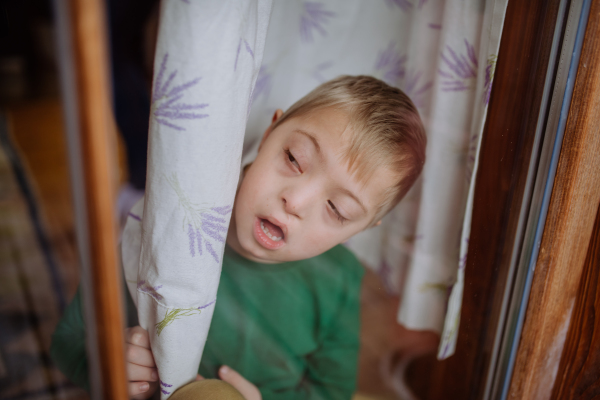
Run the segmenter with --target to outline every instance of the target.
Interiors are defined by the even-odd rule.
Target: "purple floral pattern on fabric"
[[[141,222],[142,221],[141,217],[137,215],[132,213],[133,212],[129,212],[128,215],[129,216],[136,220]]]
[[[164,81],[169,54],[167,52],[163,58],[157,75],[155,81],[152,96],[152,114],[156,122],[164,126],[180,131],[186,130],[183,126],[178,125],[181,121],[206,118],[209,114],[201,114],[194,111],[209,107],[208,103],[194,104],[180,102],[186,91],[193,87],[200,81],[199,77],[179,85],[172,86],[174,80],[179,70],[172,71]]]
[[[330,19],[337,15],[333,12],[327,10],[324,5],[318,2],[310,2],[308,1],[304,3],[304,9],[300,21],[300,36],[302,41],[306,43],[311,43],[314,41],[313,32],[318,32],[323,36],[327,36],[327,32],[325,28]]]
[[[485,75],[484,90],[483,100],[485,105],[488,105],[489,103],[494,76],[497,60],[497,55],[490,55],[487,60],[486,71]]]
[[[217,263],[221,262],[219,256],[214,246],[216,242],[224,245],[228,228],[228,222],[226,216],[232,212],[232,206],[223,206],[206,208],[191,202],[187,196],[183,191],[176,176],[174,175],[168,180],[178,197],[180,206],[183,210],[185,215],[183,221],[184,227],[187,227],[187,232],[190,256],[195,257],[196,249],[201,257],[204,249],[210,254]]]
[[[160,385],[167,388],[171,388],[173,385],[168,384],[160,380]],[[172,393],[166,390],[161,387],[160,389],[163,394],[167,395]]]
[[[428,91],[433,87],[433,81],[423,81],[421,80],[423,72],[410,69],[406,74],[402,85],[402,89],[411,99],[417,108],[420,108],[424,106],[426,102],[425,96]]]
[[[440,30],[442,29],[442,25],[440,24],[432,23],[430,23],[429,22],[428,27],[432,29]]]
[[[391,41],[385,49],[379,52],[375,65],[375,70],[378,75],[382,76],[382,80],[390,85],[395,86],[399,83],[399,81],[405,77],[407,56],[406,55],[402,55],[397,51],[395,42]]]
[[[267,66],[263,65],[260,68],[256,82],[253,92],[252,98],[252,102],[256,101],[261,95],[265,100],[269,95],[272,88],[272,74],[268,70]]]
[[[388,7],[393,8],[397,7],[404,11],[406,11],[410,10],[413,6],[413,4],[408,0],[386,0],[386,5],[387,3]]]
[[[234,66],[234,71],[236,71],[238,62],[242,48],[242,44],[246,53],[250,55],[253,60],[254,60],[254,53],[249,44],[245,39],[241,38],[240,37],[238,44],[236,52],[236,56]]]
[[[216,302],[216,299],[200,307],[197,308],[201,310],[206,308],[210,306]]]
[[[478,60],[476,56],[474,47],[465,39],[464,42],[466,50],[462,53],[458,53],[449,46],[446,46],[446,51],[442,52],[441,58],[445,68],[437,70],[442,78],[441,83],[442,91],[463,91],[471,89],[471,85],[477,75]]]
[[[327,79],[323,74],[323,72],[333,66],[334,63],[331,61],[327,61],[319,64],[315,66],[311,75],[313,77],[320,83],[324,83]]]
[[[162,285],[155,286],[153,287],[144,280],[140,280],[137,284],[137,289],[140,291],[148,294],[156,300],[159,301],[163,300],[163,296],[162,295],[158,293],[158,289],[162,288]]]

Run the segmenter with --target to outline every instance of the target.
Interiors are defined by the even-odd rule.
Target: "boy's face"
[[[244,257],[264,263],[272,263],[299,260],[316,256],[341,243],[368,226],[373,219],[382,200],[385,190],[397,182],[397,175],[382,167],[361,184],[348,169],[348,163],[342,159],[347,131],[350,127],[346,113],[333,109],[321,109],[304,116],[289,119],[273,130],[271,125],[265,133],[256,159],[246,171],[237,194],[227,241],[230,246]],[[282,113],[278,110],[273,119],[273,124]]]

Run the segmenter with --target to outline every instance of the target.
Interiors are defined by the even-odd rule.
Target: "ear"
[[[282,115],[283,113],[282,109],[277,109],[274,114],[273,116],[271,125],[267,128],[262,138],[259,146],[258,150],[259,152],[263,144],[272,131],[274,126],[279,119]]]

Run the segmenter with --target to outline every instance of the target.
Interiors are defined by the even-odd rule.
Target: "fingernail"
[[[227,374],[229,371],[229,367],[225,366],[222,366],[220,369],[220,373],[223,374]]]
[[[138,334],[134,334],[132,338],[134,343],[139,343],[139,342],[141,339],[141,334],[137,333]]]
[[[151,375],[152,380],[157,380],[158,376],[157,372],[152,372]]]
[[[148,383],[144,383],[139,386],[139,387],[142,392],[144,392],[148,390],[149,389],[149,385]]]

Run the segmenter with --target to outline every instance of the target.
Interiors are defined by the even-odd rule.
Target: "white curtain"
[[[491,89],[507,0],[325,0],[319,1],[278,1],[274,3],[263,59],[253,96],[252,108],[248,122],[245,148],[250,149],[268,126],[275,109],[288,107],[319,84],[342,74],[365,74],[372,75],[404,90],[417,106],[424,121],[428,137],[427,160],[422,177],[397,208],[386,217],[382,225],[355,236],[347,244],[371,268],[380,273],[389,291],[402,295],[398,321],[412,330],[432,330],[443,334],[438,357],[445,358],[452,354],[458,332],[464,269],[467,251],[477,155]]]
[[[195,379],[212,317],[220,274],[226,234],[238,181],[243,141],[252,90],[260,67],[271,8],[271,0],[164,0],[161,5],[159,31],[155,59],[150,122],[148,167],[145,204],[138,203],[131,211],[123,234],[122,253],[128,287],[137,306],[140,325],[149,332],[154,357],[159,371],[161,398],[166,399],[179,387]]]

